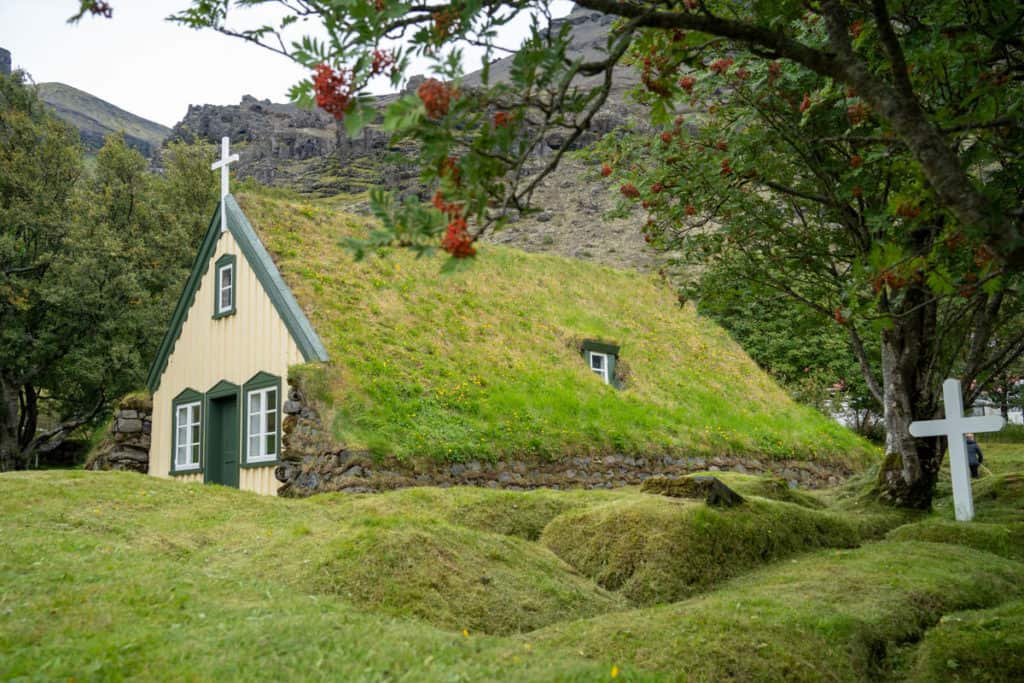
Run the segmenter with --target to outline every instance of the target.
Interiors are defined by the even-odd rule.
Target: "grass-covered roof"
[[[863,464],[871,455],[871,448],[841,426],[791,400],[717,325],[697,315],[692,307],[680,308],[671,289],[650,275],[615,270],[580,261],[486,245],[468,269],[441,275],[442,256],[418,259],[401,250],[355,262],[343,245],[344,238],[365,231],[370,221],[328,201],[240,193],[239,202],[328,350],[330,363],[297,368],[293,371],[320,406],[340,443],[386,455],[462,459],[612,453],[729,454]],[[584,338],[620,345],[620,367],[628,372],[621,391],[606,385],[586,367],[578,348]]]

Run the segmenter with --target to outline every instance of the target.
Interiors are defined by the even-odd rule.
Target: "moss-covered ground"
[[[944,496],[931,515],[912,516],[851,505],[840,496],[788,494],[773,481],[747,475],[715,473],[748,499],[735,509],[711,509],[701,502],[642,493],[638,490],[514,492],[475,488],[409,489],[374,495],[324,495],[292,501],[130,474],[54,471],[0,476],[0,680],[502,680],[571,681],[622,680],[1019,680],[1024,673],[1024,564],[1019,541],[1024,523],[1024,446],[1001,444],[985,449],[989,472],[976,483],[978,522],[957,526]]]
[[[615,270],[569,259],[485,245],[471,264],[458,272],[442,274],[443,256],[416,258],[403,250],[355,262],[344,241],[369,229],[369,219],[346,213],[343,201],[289,198],[285,193],[240,193],[239,201],[325,343],[332,362],[327,366],[300,366],[292,372],[319,406],[339,443],[385,455],[452,460],[538,457],[556,459],[565,454],[664,453],[707,456],[727,454],[840,463],[857,470],[877,457],[877,450],[811,409],[795,404],[716,324],[698,317],[692,307],[680,308],[673,292],[653,276]],[[606,385],[584,363],[578,347],[583,338],[620,344],[620,369],[627,370],[621,391]]]

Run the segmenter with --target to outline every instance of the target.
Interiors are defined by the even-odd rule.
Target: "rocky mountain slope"
[[[81,138],[87,149],[94,152],[100,148],[108,134],[123,131],[130,146],[138,150],[147,158],[151,158],[172,130],[164,126],[121,109],[91,94],[62,83],[51,82],[38,84],[37,89],[40,99],[53,108],[58,116],[79,130]]]
[[[194,105],[174,128],[170,139],[200,139],[215,143],[226,135],[241,158],[236,173],[268,185],[287,187],[316,196],[350,195],[353,210],[365,207],[366,191],[373,186],[408,192],[420,192],[417,170],[408,163],[408,149],[390,145],[386,133],[370,124],[357,139],[348,139],[330,116],[321,111],[301,109],[291,104],[280,104],[245,96],[237,106]],[[488,239],[531,251],[549,252],[644,271],[658,268],[659,258],[644,242],[639,229],[644,219],[638,212],[626,218],[606,218],[606,214],[615,206],[617,193],[601,179],[596,166],[568,157],[560,168],[545,180],[534,199],[541,213],[521,218]],[[627,92],[638,83],[637,75],[630,69],[619,69],[609,104],[595,120],[592,133],[581,143],[586,144],[636,118],[641,112],[627,99]],[[555,21],[571,23],[575,49],[593,59],[604,44],[612,17],[576,7],[569,16]],[[491,63],[492,76],[499,79],[509,72],[511,57]],[[559,136],[551,134],[541,155],[553,152],[563,143]],[[378,97],[378,105],[384,108],[396,95]],[[479,75],[473,72],[465,78],[468,85],[478,81]],[[414,90],[421,79],[413,76],[407,90]]]

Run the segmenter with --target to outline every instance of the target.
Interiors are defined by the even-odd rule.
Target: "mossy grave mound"
[[[940,544],[878,542],[852,550],[822,550],[754,571],[708,594],[678,603],[619,614],[614,619],[598,618],[552,626],[525,637],[533,647],[565,649],[648,671],[695,681],[822,681],[879,680],[889,678],[891,652],[898,644],[914,642],[945,614],[960,610],[993,606],[1020,594],[1024,585],[1024,564],[967,548]],[[946,675],[924,680],[948,680]],[[999,656],[989,650],[988,658]],[[994,672],[1001,665],[992,662]]]
[[[391,517],[365,517],[340,532],[317,553],[325,558],[316,562],[312,583],[316,590],[336,594],[357,606],[398,616],[414,616],[444,629],[501,634],[530,631],[568,618],[579,618],[622,609],[627,605],[621,597],[608,593],[575,573],[549,550],[514,537],[493,534],[439,522],[410,519],[406,515]]]
[[[621,500],[566,513],[554,519],[545,529],[540,541],[571,565],[603,587],[623,594],[635,604],[647,605],[678,600],[759,565],[817,547],[855,547],[861,540],[857,524],[837,514],[809,509],[797,505],[752,497],[737,507],[716,510],[699,501],[639,494]]]
[[[991,609],[960,612],[943,616],[936,626],[928,631],[917,650],[909,679],[923,683],[934,681],[974,681],[1007,682],[1024,680],[1024,600],[1016,600]]]

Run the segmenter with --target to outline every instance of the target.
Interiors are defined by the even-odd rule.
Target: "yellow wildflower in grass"
[[[464,637],[468,637],[469,636],[469,632],[468,629],[463,629],[462,633]]]
[[[610,674],[611,678],[617,678],[619,674],[619,668],[615,665],[613,665],[611,669]]]

